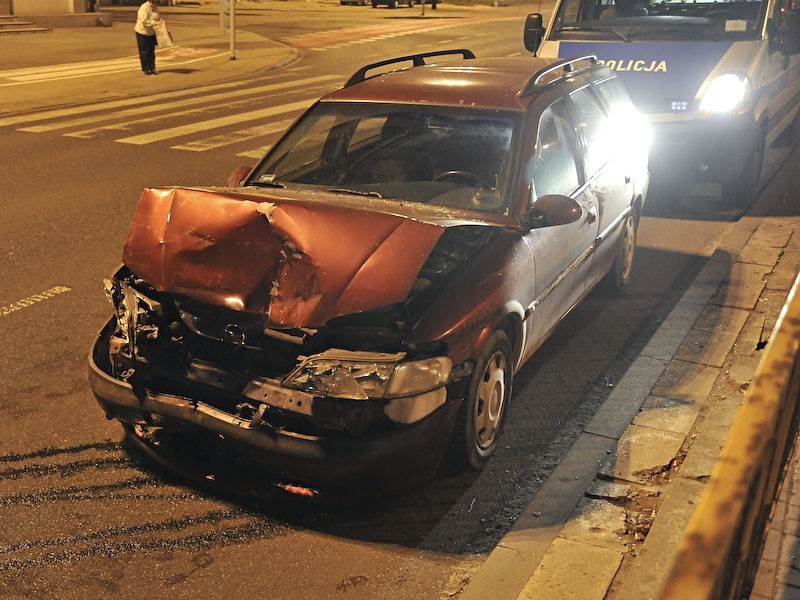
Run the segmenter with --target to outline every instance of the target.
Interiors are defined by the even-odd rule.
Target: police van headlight
[[[748,76],[735,73],[726,73],[717,76],[709,85],[702,97],[699,108],[701,116],[707,116],[727,114],[739,114],[745,111],[746,106],[751,96],[751,85]]]

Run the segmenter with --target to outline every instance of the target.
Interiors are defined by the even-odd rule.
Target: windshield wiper
[[[354,195],[372,197],[382,199],[383,197],[380,193],[373,191],[363,191],[355,190],[344,188],[329,188],[325,191],[335,193],[349,194]]]
[[[614,29],[606,27],[586,26],[564,26],[557,30],[557,32],[570,31],[591,31],[598,32],[611,33],[615,35],[620,39],[625,42],[629,42],[630,40]]]

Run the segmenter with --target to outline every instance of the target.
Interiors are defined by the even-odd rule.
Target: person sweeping
[[[155,46],[157,45],[156,32],[155,28],[161,20],[157,4],[157,0],[148,0],[139,7],[137,14],[137,20],[134,29],[136,34],[138,50],[142,69],[145,75],[154,75],[158,74],[155,64]]]

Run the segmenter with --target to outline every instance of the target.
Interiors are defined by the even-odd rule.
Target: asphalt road
[[[651,210],[642,223],[633,282],[619,297],[595,292],[569,316],[556,333],[518,375],[502,448],[483,473],[444,473],[430,485],[414,493],[350,508],[321,510],[241,502],[185,484],[141,462],[122,445],[119,425],[106,421],[85,385],[86,356],[94,335],[111,313],[102,291],[102,281],[118,264],[127,227],[142,187],[164,184],[222,185],[236,165],[250,164],[298,112],[297,108],[257,119],[229,123],[231,115],[309,103],[364,63],[412,51],[468,46],[482,56],[522,54],[520,8],[499,19],[467,18],[423,31],[407,26],[420,7],[391,11],[329,5],[327,11],[305,13],[302,22],[288,12],[242,15],[239,26],[302,49],[302,57],[285,67],[216,89],[187,89],[171,99],[143,96],[133,105],[93,111],[90,105],[58,119],[43,113],[25,124],[3,128],[0,145],[4,173],[0,233],[0,597],[5,598],[245,598],[452,598],[497,542],[631,362],[736,216],[722,210],[713,199],[682,200]],[[353,45],[353,29],[375,25],[381,32],[376,38]],[[275,132],[241,132],[273,123]],[[82,60],[78,53],[63,58],[64,62]]]

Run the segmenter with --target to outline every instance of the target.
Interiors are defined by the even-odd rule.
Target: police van
[[[526,48],[540,57],[568,57],[592,53],[621,77],[637,107],[651,125],[650,169],[654,185],[684,195],[694,183],[709,181],[721,183],[721,198],[731,206],[744,207],[755,197],[761,180],[766,149],[797,119],[800,96],[800,4],[799,0],[695,1],[671,0],[558,0],[549,26],[544,28],[541,13],[528,15],[523,36]]]

